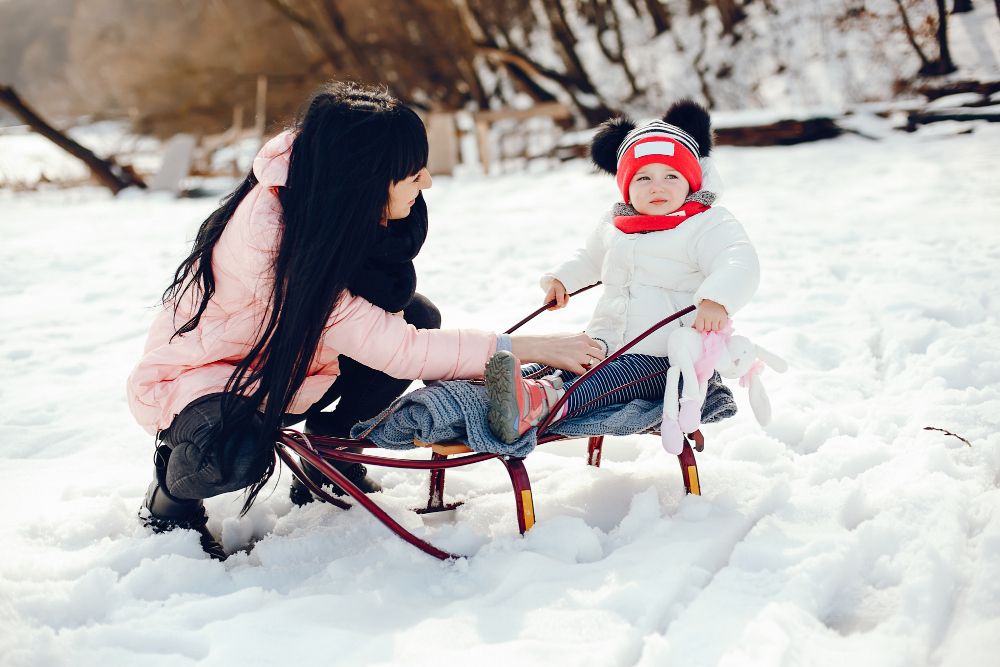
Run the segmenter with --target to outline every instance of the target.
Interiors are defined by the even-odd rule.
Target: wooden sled
[[[353,504],[336,497],[315,483],[304,472],[299,461],[306,461],[344,491],[349,498],[370,512],[393,532],[411,544],[439,559],[454,559],[462,556],[446,552],[421,539],[403,527],[329,462],[336,461],[394,468],[429,470],[430,474],[427,506],[414,510],[421,514],[452,510],[462,502],[447,503],[445,499],[445,474],[447,470],[496,459],[507,469],[512,485],[519,531],[523,534],[536,522],[530,480],[522,458],[494,453],[476,453],[462,443],[427,443],[415,440],[415,446],[428,448],[432,454],[429,460],[402,459],[389,456],[354,452],[349,449],[378,449],[377,445],[366,440],[309,435],[288,428],[280,433],[276,443],[276,453],[298,479],[319,499],[342,509],[349,509]],[[587,377],[663,326],[693,311],[695,306],[690,306],[658,322],[619,350],[589,369],[564,395],[538,427],[538,446],[571,438],[548,432],[553,422],[553,417],[575,388],[581,385]],[[704,440],[700,430],[687,435],[683,449],[678,458],[685,490],[688,494],[701,495],[701,490],[694,450],[703,451]],[[587,465],[600,466],[604,436],[593,436],[588,439]],[[554,301],[534,312],[509,329],[506,333],[511,333],[553,305]],[[592,285],[574,292],[572,296],[596,286]]]

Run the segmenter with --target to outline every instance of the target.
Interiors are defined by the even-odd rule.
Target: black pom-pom
[[[612,175],[617,173],[617,152],[625,138],[635,127],[634,121],[625,116],[621,116],[603,122],[591,143],[591,158],[595,165],[600,169]]]
[[[698,143],[700,150],[700,157],[708,156],[711,150],[713,138],[710,119],[708,111],[702,106],[689,99],[685,99],[674,103],[663,117],[664,121],[681,128],[694,138]]]

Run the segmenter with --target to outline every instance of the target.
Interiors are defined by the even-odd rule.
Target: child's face
[[[645,215],[665,215],[676,211],[683,203],[690,190],[688,182],[678,171],[662,163],[646,164],[636,172],[629,185],[629,196],[632,207],[639,213]]]

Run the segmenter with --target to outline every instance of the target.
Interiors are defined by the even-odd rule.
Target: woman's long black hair
[[[335,81],[313,94],[296,123],[286,186],[278,190],[284,225],[273,266],[273,281],[269,309],[247,356],[238,362],[224,390],[223,425],[216,441],[224,442],[230,424],[236,427],[260,411],[264,424],[258,445],[267,452],[295,395],[304,380],[332,312],[356,269],[368,254],[387,209],[389,184],[417,174],[427,164],[428,148],[425,129],[419,117],[384,90]],[[174,337],[195,330],[216,290],[211,261],[212,251],[239,205],[258,183],[252,172],[201,225],[190,254],[180,265],[162,298],[164,305],[174,305],[175,323],[179,304],[186,298],[194,315],[175,329]],[[244,514],[275,469],[273,455],[262,478],[248,489]],[[425,213],[422,200],[411,215]]]

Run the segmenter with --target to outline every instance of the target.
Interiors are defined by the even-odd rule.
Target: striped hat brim
[[[629,132],[619,147],[617,153],[616,158],[619,163],[628,149],[638,142],[646,138],[659,137],[671,139],[681,144],[698,160],[700,152],[698,142],[689,134],[677,126],[659,120],[655,120]]]

